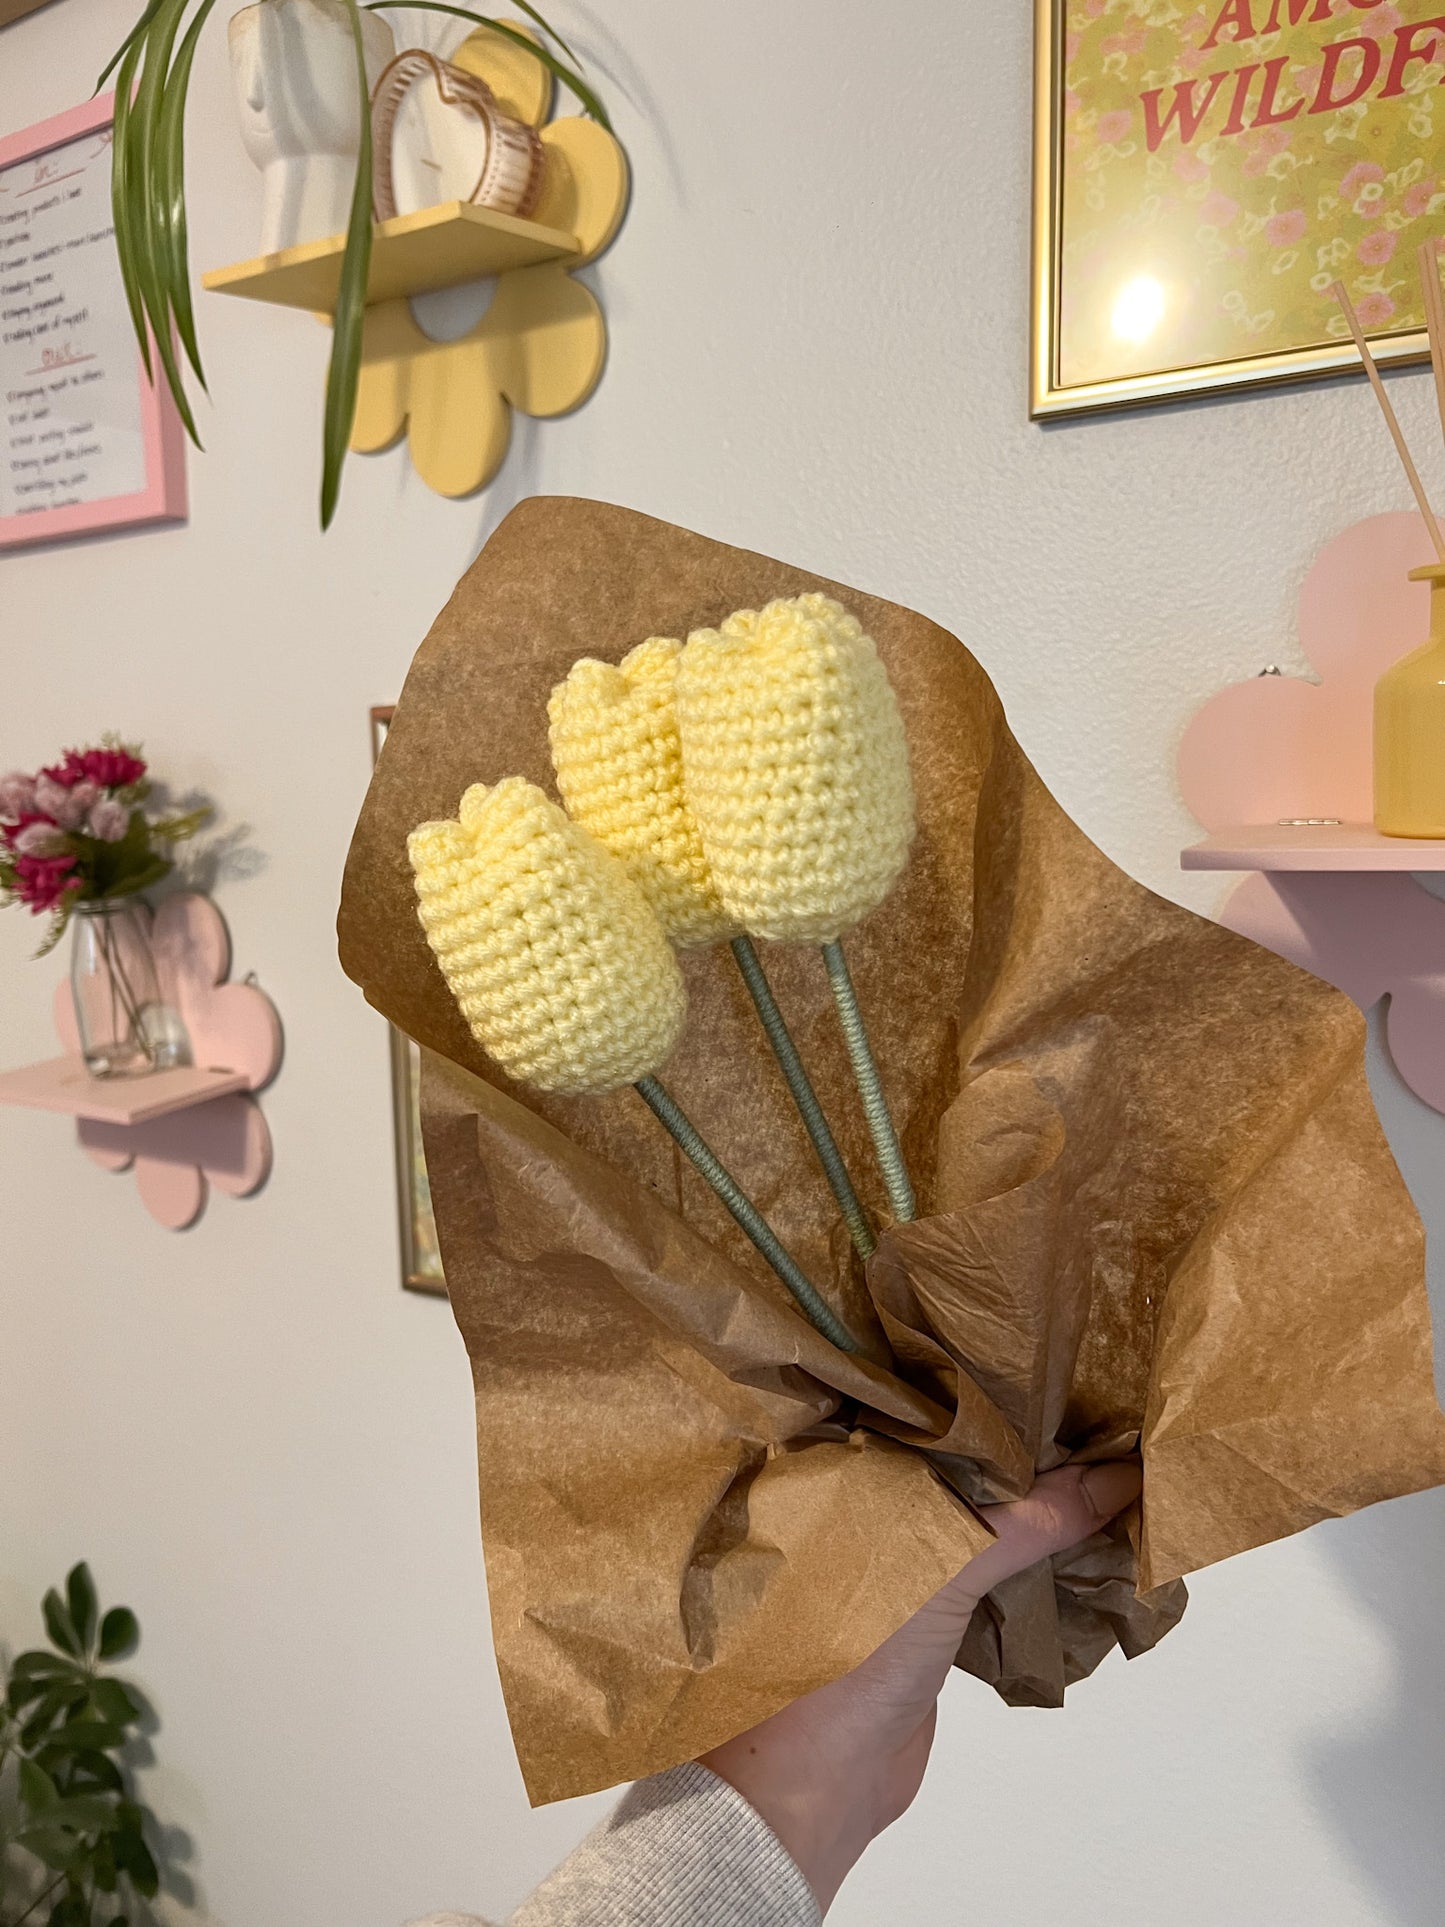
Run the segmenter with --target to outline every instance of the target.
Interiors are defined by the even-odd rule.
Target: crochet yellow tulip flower
[[[420,921],[449,988],[477,1041],[509,1075],[540,1090],[562,1094],[603,1094],[632,1083],[772,1265],[813,1323],[844,1350],[857,1344],[654,1075],[678,1041],[685,1015],[685,988],[666,932],[622,862],[525,779],[509,778],[492,787],[475,784],[462,797],[458,818],[424,822],[407,838]]]
[[[509,1075],[546,1092],[601,1094],[653,1074],[671,1052],[684,1025],[685,993],[674,955],[645,899],[622,865],[530,782],[510,777],[491,788],[475,784],[463,795],[458,818],[424,823],[407,838],[421,922],[444,976],[477,1041]]]
[[[694,631],[677,667],[676,704],[689,803],[721,904],[750,934],[780,941],[830,942],[883,902],[904,867],[914,832],[914,807],[906,740],[898,706],[874,644],[853,615],[822,594],[810,594],[732,615],[719,628]]]
[[[626,864],[673,941],[683,946],[703,944],[738,935],[741,925],[724,911],[711,878],[700,835],[684,796],[682,755],[673,700],[676,667],[682,646],[675,638],[651,637],[631,650],[617,666],[588,658],[578,662],[552,693],[548,708],[550,747],[559,791],[570,815]]]
[[[688,801],[720,901],[749,933],[775,940],[819,942],[895,1218],[912,1219],[916,1203],[838,938],[883,901],[903,870],[915,830],[914,802],[906,739],[898,704],[873,642],[856,618],[831,598],[814,593],[735,613],[718,628],[694,631],[679,658],[675,697]]]
[[[674,699],[677,664],[683,647],[676,639],[654,636],[633,648],[616,666],[590,658],[579,661],[552,693],[548,709],[551,754],[560,794],[571,816],[625,863],[675,943],[688,946],[728,940],[857,1249],[865,1259],[875,1247],[873,1232],[750,939],[722,907],[685,792],[683,759]]]

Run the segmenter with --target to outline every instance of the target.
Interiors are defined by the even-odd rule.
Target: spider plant
[[[191,440],[201,446],[186,387],[181,355],[204,390],[205,384],[190,292],[184,174],[184,113],[196,48],[216,0],[148,0],[143,13],[103,72],[96,90],[115,74],[112,198],[116,245],[128,308],[149,378],[164,377]],[[360,120],[360,150],[340,275],[325,399],[320,514],[323,530],[332,523],[356,407],[372,232],[372,161],[369,98],[360,19],[364,0],[346,0],[355,48]],[[536,39],[518,26],[437,0],[369,0],[368,11],[410,8],[448,14],[484,27],[524,48],[545,66],[603,126],[610,126],[605,109],[581,73],[567,43],[526,0],[514,2],[542,34]]]

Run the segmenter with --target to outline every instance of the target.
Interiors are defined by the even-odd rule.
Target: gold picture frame
[[[48,4],[50,0],[0,0],[0,29]]]
[[[1035,124],[1030,413],[1035,420],[1349,372],[1361,363],[1325,284],[1343,278],[1360,308],[1376,359],[1387,364],[1429,359],[1413,244],[1445,231],[1445,166],[1427,167],[1445,135],[1445,91],[1439,91],[1445,36],[1428,37],[1438,0],[1400,0],[1404,20],[1369,35],[1370,14],[1336,9],[1331,0],[1207,0],[1194,11],[1082,0],[1035,0]],[[1179,319],[1159,334],[1171,301]],[[1123,325],[1113,362],[1108,336]],[[1162,318],[1138,337],[1157,305]]]
[[[420,1049],[403,1031],[388,1025],[402,1286],[421,1293],[446,1296],[446,1290],[422,1142],[419,1105]],[[395,706],[381,706],[370,709],[372,764],[380,754]]]

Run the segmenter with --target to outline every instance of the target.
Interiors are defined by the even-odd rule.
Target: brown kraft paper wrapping
[[[496,1650],[519,1759],[534,1803],[599,1789],[691,1758],[857,1664],[988,1540],[969,1503],[1013,1497],[1065,1459],[1143,1454],[1143,1505],[1082,1548],[997,1590],[976,1614],[958,1661],[1014,1703],[1053,1705],[1117,1643],[1131,1657],[1153,1646],[1184,1610],[1183,1574],[1326,1518],[1445,1480],[1445,1422],[1435,1401],[1421,1230],[1365,1086],[1362,1016],[1344,996],[1283,960],[1138,886],[1100,853],[1052,800],[1011,736],[989,680],[954,637],[912,611],[625,510],[587,501],[534,498],[512,511],[458,586],[414,660],[353,838],[339,918],[342,962],[372,1004],[424,1046],[423,1129],[446,1277],[475,1378],[483,1532]],[[868,1349],[850,1359],[817,1334],[636,1096],[546,1098],[508,1083],[472,1039],[423,940],[404,843],[418,821],[454,813],[466,785],[519,773],[552,790],[544,711],[549,690],[583,654],[614,661],[649,633],[684,635],[737,609],[819,589],[856,611],[886,661],[908,728],[920,822],[911,863],[891,898],[844,941],[920,1199],[920,1221],[887,1232],[863,1276],[727,948],[683,953],[691,1015],[666,1083]],[[885,1203],[817,950],[764,945],[764,962],[860,1191],[881,1224]]]

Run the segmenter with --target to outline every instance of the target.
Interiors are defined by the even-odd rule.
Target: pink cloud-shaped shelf
[[[167,1228],[182,1229],[194,1223],[204,1209],[210,1186],[237,1198],[257,1191],[271,1171],[271,1134],[253,1094],[276,1074],[282,1050],[281,1025],[271,1000],[253,984],[228,982],[232,951],[225,921],[208,897],[183,892],[166,899],[154,913],[152,940],[161,995],[181,1015],[191,1040],[195,1068],[155,1074],[142,1079],[106,1080],[93,1108],[114,1096],[117,1115],[78,1115],[77,1134],[81,1146],[98,1165],[117,1172],[133,1168],[140,1196],[150,1214]],[[79,1042],[68,984],[58,985],[53,1015],[65,1050],[78,1054]],[[172,1106],[145,1116],[147,1102]],[[76,1108],[78,1101],[50,1107]]]
[[[1184,800],[1216,845],[1185,853],[1191,867],[1254,869],[1224,905],[1221,921],[1340,987],[1365,1009],[1387,996],[1386,1033],[1390,1053],[1403,1079],[1428,1105],[1445,1112],[1445,904],[1418,886],[1408,871],[1445,871],[1445,841],[1384,838],[1371,827],[1373,686],[1388,666],[1425,640],[1429,627],[1429,587],[1408,581],[1409,570],[1436,560],[1429,537],[1416,514],[1377,515],[1348,528],[1326,545],[1305,577],[1299,605],[1300,646],[1321,680],[1266,674],[1229,686],[1202,706],[1185,731],[1177,764]],[[1323,826],[1293,828],[1306,819],[1327,819]]]

